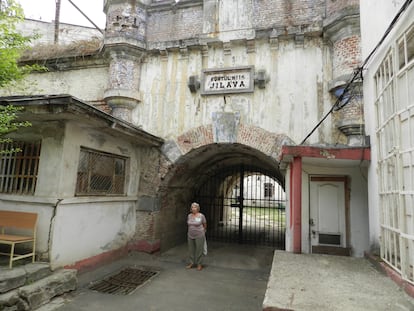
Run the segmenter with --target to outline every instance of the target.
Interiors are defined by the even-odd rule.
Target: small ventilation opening
[[[340,245],[341,243],[341,236],[337,234],[321,234],[320,232],[319,237],[319,243],[322,244],[336,245]]]
[[[92,284],[89,289],[97,291],[102,293],[118,295],[126,295],[131,293],[140,286],[158,274],[159,272],[154,269],[141,267],[139,268],[133,267],[129,267],[124,269],[116,274],[108,277],[102,280]]]

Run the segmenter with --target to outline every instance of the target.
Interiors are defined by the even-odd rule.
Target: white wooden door
[[[314,246],[319,246],[340,247],[345,248],[347,244],[346,237],[345,195],[345,190],[344,181],[331,180],[311,181],[310,183],[310,232],[311,248]]]

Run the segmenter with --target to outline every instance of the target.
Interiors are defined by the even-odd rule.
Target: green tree
[[[27,74],[34,70],[40,69],[39,65],[28,65],[20,66],[18,61],[23,51],[29,48],[30,41],[37,37],[33,36],[24,36],[16,30],[16,25],[24,20],[23,10],[19,4],[14,0],[0,0],[0,87],[3,87],[12,82],[20,80]]]
[[[30,71],[42,69],[37,65],[29,65],[19,66],[19,60],[24,50],[28,49],[31,41],[36,36],[25,36],[19,33],[16,29],[16,25],[24,19],[23,11],[20,5],[14,0],[0,0],[0,88],[4,87],[9,84],[23,79]],[[8,105],[10,106],[0,106],[0,142],[3,146],[5,142],[11,142],[10,138],[4,138],[4,135],[16,130],[21,127],[31,126],[29,122],[24,122],[18,121],[17,113],[23,108]],[[0,153],[17,151],[12,149],[3,150]]]
[[[0,106],[0,146],[4,146],[0,151],[0,155],[5,153],[16,152],[20,151],[20,149],[11,147],[13,146],[6,143],[12,143],[12,139],[3,136],[14,131],[21,127],[26,127],[31,126],[31,123],[27,121],[18,121],[17,113],[23,109],[22,107],[18,107],[10,105],[4,106]]]

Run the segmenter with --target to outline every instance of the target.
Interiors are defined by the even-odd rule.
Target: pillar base
[[[350,146],[364,146],[366,143],[364,124],[353,123],[351,124],[344,124],[340,126],[338,126],[338,128],[343,134],[347,136],[348,144]]]
[[[131,112],[141,101],[141,96],[140,92],[136,91],[120,89],[110,89],[105,91],[104,95],[104,99],[107,104],[111,107],[112,111],[112,115],[127,122],[131,122],[132,119]]]

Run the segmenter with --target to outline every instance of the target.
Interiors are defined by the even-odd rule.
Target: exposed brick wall
[[[312,25],[323,20],[325,12],[325,0],[285,0],[281,1],[267,0],[254,0],[254,23],[253,27],[257,29],[285,27],[292,26]],[[147,34],[147,42],[168,41],[181,40],[191,38],[196,38],[199,34],[203,33],[203,8],[201,5],[181,9],[153,11],[148,15]]]
[[[110,114],[112,110],[110,106],[105,102],[103,101],[99,101],[101,102],[93,102],[89,104],[93,105],[96,108],[109,114]]]
[[[137,4],[123,3],[125,4],[111,5],[110,9],[107,13],[107,27],[105,36],[108,37],[121,35],[125,37],[133,37],[142,40],[145,38],[146,33],[146,13],[144,8]]]
[[[137,221],[136,230],[134,238],[134,240],[150,240],[148,241],[154,240],[155,236],[156,236],[157,230],[158,212],[137,211]]]
[[[145,166],[142,166],[141,171],[139,189],[139,194],[148,196],[155,197],[159,188],[161,180],[160,177],[160,154],[157,149],[153,148],[149,148],[145,149],[142,149],[142,156],[141,163],[145,163]]]
[[[354,99],[348,104],[343,108],[340,110],[341,116],[341,123],[348,122],[354,123],[358,121],[362,122],[363,118],[363,106],[361,101],[357,99]]]
[[[197,37],[198,34],[202,33],[203,27],[203,11],[201,5],[178,10],[154,12],[149,15],[147,28],[151,30],[147,34],[147,39],[149,42],[164,41],[171,41]]]
[[[281,145],[283,141],[286,137],[285,135],[279,135],[267,132],[261,128],[253,126],[246,125],[240,124],[238,131],[238,136],[237,141],[241,143],[252,147],[264,153],[264,154],[278,158],[279,154],[281,150]]]
[[[213,143],[213,135],[211,126],[201,126],[185,133],[177,138],[177,143],[182,153],[184,154],[188,152],[193,149],[209,144]]]
[[[254,19],[256,22],[255,28],[265,28],[277,26],[306,25],[312,24],[318,21],[321,21],[324,15],[325,7],[323,0],[283,0],[279,1],[269,0],[256,0],[254,6],[255,10],[254,15]]]
[[[326,14],[329,18],[329,16],[340,12],[341,11],[351,7],[359,7],[359,1],[361,0],[326,0]]]
[[[360,65],[361,60],[361,56],[360,35],[354,35],[349,37],[345,38],[334,43],[334,76],[337,77],[345,74],[349,74],[356,68]]]

